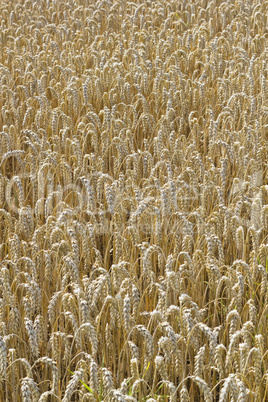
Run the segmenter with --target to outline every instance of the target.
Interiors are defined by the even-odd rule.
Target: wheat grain
[[[158,400],[248,400],[253,397],[264,401],[267,397],[267,324],[267,203],[267,95],[266,2],[176,1],[65,1],[3,1],[0,5],[1,27],[0,36],[0,324],[2,357],[0,400]]]

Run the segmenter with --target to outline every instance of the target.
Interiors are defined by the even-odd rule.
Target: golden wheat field
[[[268,401],[268,34],[268,0],[155,0],[0,0],[0,378],[0,401],[21,402],[51,401],[186,402],[255,402]]]

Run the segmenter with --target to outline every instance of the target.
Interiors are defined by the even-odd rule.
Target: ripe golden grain
[[[268,344],[267,322],[268,228],[268,178],[267,1],[203,0],[190,1],[48,0],[3,0],[0,5],[0,381],[0,400],[21,401],[213,401],[263,401],[267,400]]]

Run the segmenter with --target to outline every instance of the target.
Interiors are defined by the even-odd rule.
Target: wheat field
[[[168,0],[0,0],[0,61],[0,400],[15,402],[74,401],[243,402],[268,401],[268,169],[268,0]]]

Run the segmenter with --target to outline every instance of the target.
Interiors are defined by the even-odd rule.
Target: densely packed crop
[[[5,401],[240,401],[264,401],[268,399],[267,277],[268,273],[268,68],[268,0],[227,1],[215,0],[103,0],[3,0],[0,4],[0,228],[0,400]]]

